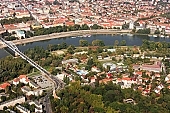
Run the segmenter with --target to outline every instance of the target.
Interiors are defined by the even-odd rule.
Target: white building
[[[26,37],[24,31],[18,30],[15,31],[18,38],[21,39]]]
[[[0,110],[4,110],[2,109],[6,106],[7,107],[11,106],[15,106],[15,104],[20,103],[18,104],[25,102],[25,98],[26,97],[22,96],[11,100],[0,103]]]
[[[134,29],[134,22],[131,20],[129,24],[129,29]]]
[[[22,113],[30,113],[30,110],[29,110],[24,107],[20,105],[17,105],[16,108]]]

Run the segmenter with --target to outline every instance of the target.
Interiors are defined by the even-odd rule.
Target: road
[[[50,99],[49,94],[50,96],[49,92],[44,98],[44,104],[42,104],[46,106],[45,107],[46,113],[52,113],[52,111]]]
[[[43,104],[44,108],[44,109],[46,112],[47,113],[52,113],[51,103],[50,100],[49,96],[51,95],[51,92],[48,92],[46,96],[41,98],[39,101],[39,102]]]

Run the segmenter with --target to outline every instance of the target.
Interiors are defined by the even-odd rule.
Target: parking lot
[[[37,75],[33,77],[32,77],[37,84],[42,88],[47,88],[52,87],[53,83],[49,80],[43,76],[41,75]]]

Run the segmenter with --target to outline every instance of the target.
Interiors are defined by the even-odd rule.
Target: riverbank
[[[19,45],[33,42],[47,40],[58,38],[68,37],[75,36],[79,36],[87,34],[92,34],[90,35],[97,34],[118,34],[129,33],[132,31],[130,30],[122,30],[106,29],[99,29],[95,30],[87,30],[71,31],[67,32],[55,33],[47,35],[36,36],[29,38],[17,40],[12,41],[15,45]],[[0,45],[0,49],[6,47],[6,46],[1,43]]]

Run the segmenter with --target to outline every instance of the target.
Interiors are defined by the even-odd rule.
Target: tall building
[[[129,24],[129,29],[134,29],[134,21],[132,19]]]

